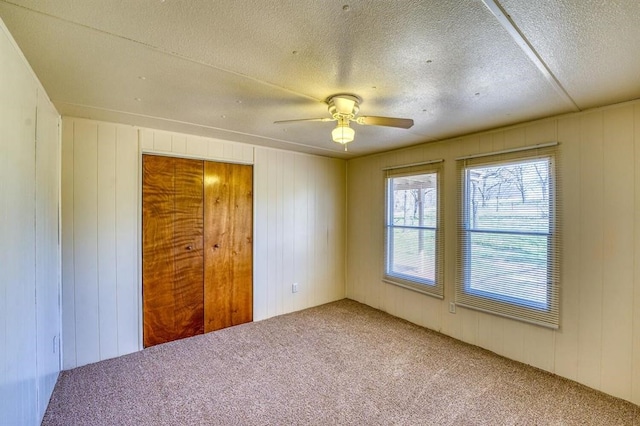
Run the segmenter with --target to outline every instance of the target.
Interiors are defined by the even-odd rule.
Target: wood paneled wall
[[[345,161],[256,147],[256,160],[254,168],[254,197],[255,208],[254,231],[255,238],[254,259],[254,321],[341,299],[345,297],[345,218],[346,198]],[[292,293],[292,283],[299,283],[299,292]]]
[[[60,232],[60,116],[44,93],[38,90],[36,137],[35,198],[36,202],[35,223],[35,258],[36,288],[35,292],[36,312],[36,345],[38,404],[37,412],[41,421],[56,383],[61,369],[61,253],[59,236]]]
[[[346,181],[344,161],[150,129],[65,117],[63,121],[62,193],[64,369],[68,369],[141,349],[141,306],[139,280],[139,253],[140,161],[142,152],[254,165],[254,321],[340,299],[345,296],[344,274]],[[292,282],[299,282],[299,293],[291,293]]]
[[[140,148],[142,152],[176,156],[180,157],[246,164],[253,164],[254,160],[254,147],[251,145],[236,143],[222,140],[175,133],[149,129],[140,129]]]
[[[60,283],[60,253],[58,239],[60,117],[2,22],[0,20],[0,234],[2,238],[0,242],[0,424],[35,425],[40,424],[60,370],[60,309],[59,305]]]
[[[352,160],[348,162],[347,296],[413,322],[517,360],[574,380],[618,397],[640,404],[640,102],[632,102],[588,112],[534,122],[510,128]],[[455,158],[462,156],[542,143],[560,141],[563,224],[561,274],[561,328],[555,331],[459,307],[454,315],[448,312],[449,303],[454,300],[457,212]],[[445,249],[445,300],[440,300],[382,282],[383,254],[384,192],[382,168],[444,157]]]
[[[62,133],[62,204],[63,368],[67,369],[139,350],[139,321],[140,293],[138,289],[138,186],[139,178],[138,137],[136,129],[132,127],[64,118]]]

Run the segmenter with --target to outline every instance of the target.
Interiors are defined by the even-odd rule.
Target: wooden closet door
[[[203,161],[148,155],[143,155],[143,199],[142,203],[143,249],[143,338],[145,347],[204,333],[203,250]]]
[[[252,321],[253,293],[252,272],[253,256],[253,219],[252,206],[253,170],[252,166],[222,163],[205,162],[205,326],[205,332],[216,330]]]

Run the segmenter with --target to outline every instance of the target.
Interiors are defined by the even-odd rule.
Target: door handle
[[[190,245],[186,247],[186,250],[190,251],[194,248],[192,247],[194,246]]]
[[[214,244],[213,248],[214,247],[216,249],[218,249],[220,247],[219,244]]]

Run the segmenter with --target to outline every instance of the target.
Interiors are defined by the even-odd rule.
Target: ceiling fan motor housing
[[[362,99],[356,95],[350,94],[336,94],[338,95],[333,95],[327,99],[328,108],[329,112],[334,119],[352,120],[359,112],[359,105],[362,101]]]

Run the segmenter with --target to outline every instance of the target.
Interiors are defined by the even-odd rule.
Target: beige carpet
[[[295,313],[158,346],[130,355],[62,372],[42,424],[49,425],[330,425],[337,424],[388,425],[640,425],[640,407],[427,330],[350,300],[337,302]]]

